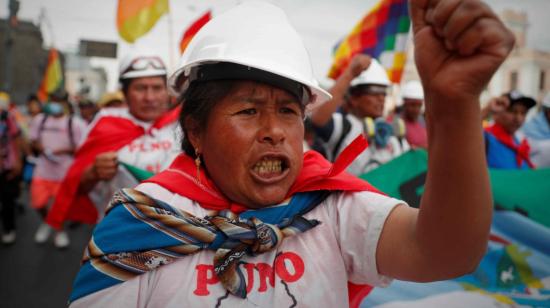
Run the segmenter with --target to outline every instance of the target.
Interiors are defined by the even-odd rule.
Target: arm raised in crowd
[[[381,273],[403,280],[427,281],[445,279],[462,275],[474,270],[485,252],[490,228],[493,207],[487,167],[485,159],[479,100],[481,92],[512,49],[514,42],[513,36],[486,4],[476,0],[410,0],[410,10],[413,27],[416,63],[426,94],[426,117],[429,142],[429,163],[425,189],[419,210],[402,206],[397,208],[390,214],[381,236],[377,253],[378,268]]]
[[[350,63],[335,82],[335,83],[329,91],[332,96],[332,99],[324,103],[314,110],[310,118],[315,126],[321,127],[328,123],[331,118],[333,113],[341,106],[344,104],[346,95],[351,82],[355,78],[368,68],[371,62],[371,57],[363,54],[357,54],[352,59]]]

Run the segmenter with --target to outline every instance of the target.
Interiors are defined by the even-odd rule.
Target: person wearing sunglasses
[[[68,220],[94,224],[103,216],[104,209],[113,193],[120,188],[134,186],[142,179],[140,175],[157,173],[168,166],[179,151],[178,140],[177,120],[179,108],[169,109],[169,97],[167,89],[167,70],[161,58],[150,51],[136,50],[122,59],[120,65],[119,81],[127,108],[102,108],[90,125],[85,139],[77,151],[75,160],[63,182],[61,192],[56,199],[46,221],[56,229],[62,228],[63,223]]]
[[[388,161],[410,149],[406,139],[398,136],[404,136],[404,125],[400,125],[398,118],[394,123],[389,123],[383,119],[384,107],[386,95],[391,84],[386,72],[377,60],[362,54],[358,54],[353,58],[348,66],[329,91],[334,97],[312,112],[311,120],[317,134],[317,138],[321,140],[328,160],[334,160],[358,135],[363,134],[369,142],[370,146],[348,167],[348,171],[356,175],[360,175]]]

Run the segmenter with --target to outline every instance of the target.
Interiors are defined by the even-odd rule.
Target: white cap
[[[408,81],[402,88],[401,95],[403,99],[420,100],[424,100],[424,94],[422,85],[419,81],[415,80],[411,80],[413,81]]]
[[[174,95],[178,96],[186,90],[192,80],[196,80],[200,66],[222,62],[237,64],[273,74],[298,83],[306,87],[312,95],[308,109],[332,98],[330,94],[320,87],[314,76],[309,56],[304,44],[296,31],[291,25],[285,13],[279,8],[270,3],[257,1],[247,1],[217,16],[204,25],[191,41],[181,57],[177,70],[171,75],[168,82],[170,90]]]
[[[358,85],[369,84],[379,85],[386,86],[390,86],[391,84],[386,71],[376,59],[372,59],[368,69],[364,71],[358,76],[350,82],[350,88]]]
[[[160,76],[167,75],[167,70],[165,64],[159,56],[153,52],[148,50],[134,50],[126,55],[120,62],[119,73],[119,80],[143,77]]]
[[[548,92],[547,92],[542,101],[542,106],[549,108],[550,108],[550,91]]]

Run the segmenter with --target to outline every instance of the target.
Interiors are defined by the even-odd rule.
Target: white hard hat
[[[129,53],[121,60],[119,70],[119,80],[143,77],[160,76],[167,75],[167,69],[162,59],[155,53],[149,50],[134,50]]]
[[[240,66],[263,73],[269,74],[291,82],[298,83],[306,87],[312,95],[308,108],[312,108],[322,102],[329,100],[331,96],[328,92],[321,88],[314,76],[308,53],[301,39],[296,31],[290,24],[284,12],[279,8],[267,2],[249,1],[243,3],[224,13],[217,16],[203,26],[199,32],[194,36],[181,58],[177,69],[169,78],[168,82],[169,88],[173,95],[180,96],[188,87],[190,83],[198,78],[199,67],[203,69],[210,64],[229,63],[231,67]],[[225,72],[225,78],[231,79],[231,72]]]
[[[548,92],[547,92],[542,101],[542,106],[549,108],[550,108],[550,91]]]
[[[401,95],[403,99],[420,100],[424,100],[424,94],[422,85],[419,81],[415,80],[411,80],[413,81],[408,81],[402,88]]]
[[[372,59],[370,64],[367,70],[363,71],[361,74],[351,81],[350,88],[358,85],[369,84],[388,86],[391,84],[386,71],[376,59]]]

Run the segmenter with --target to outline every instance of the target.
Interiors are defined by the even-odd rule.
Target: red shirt
[[[428,144],[427,136],[427,132],[425,127],[422,123],[418,121],[414,122],[404,120],[406,129],[406,138],[409,143],[411,147],[416,148],[420,147],[423,148],[427,148],[427,142]]]

